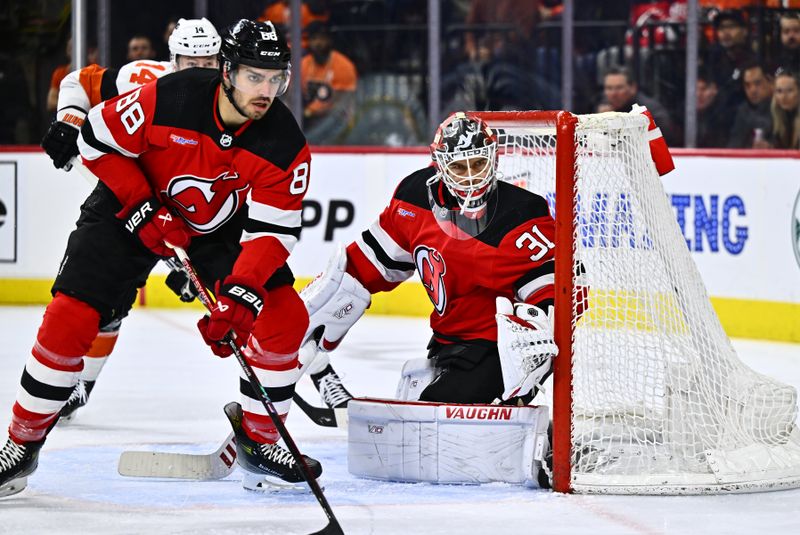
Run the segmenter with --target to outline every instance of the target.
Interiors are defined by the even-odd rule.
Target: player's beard
[[[250,120],[259,120],[267,113],[272,103],[273,99],[269,97],[265,97],[261,96],[257,97],[251,97],[238,92],[234,93],[237,104]]]

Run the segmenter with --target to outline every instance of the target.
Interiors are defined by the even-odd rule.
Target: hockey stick
[[[260,400],[280,435],[299,467],[309,487],[324,511],[329,521],[326,527],[311,535],[332,534],[339,534],[344,535],[342,529],[331,508],[319,484],[312,474],[308,465],[285,426],[280,416],[262,385],[236,343],[229,334],[224,341],[230,348],[242,368],[254,391],[260,395]],[[213,310],[214,304],[211,297],[197,275],[185,250],[179,247],[172,247],[183,265],[190,279],[198,291],[198,298],[209,311]]]
[[[298,393],[293,394],[293,400],[298,407],[317,425],[325,427],[337,427],[347,429],[347,408],[317,407],[312,405],[303,399]]]
[[[67,172],[71,171],[74,168],[90,185],[94,187],[99,180],[97,176],[92,173],[89,169],[84,166],[80,159],[80,156],[76,156],[69,161],[64,167],[63,169]]]
[[[163,452],[131,451],[123,451],[119,458],[118,473],[123,476],[132,477],[161,478],[171,478],[197,480],[212,480],[223,479],[232,473],[235,467],[236,455],[236,441],[232,432],[215,452],[208,454],[194,454]]]

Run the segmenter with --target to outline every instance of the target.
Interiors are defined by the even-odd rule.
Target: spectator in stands
[[[669,146],[677,146],[680,138],[678,130],[664,106],[652,98],[647,96],[640,92],[630,70],[624,67],[610,67],[604,75],[604,100],[598,105],[598,109],[602,109],[608,111],[627,112],[632,109],[633,104],[638,104],[647,107],[664,136]]]
[[[309,142],[316,144],[325,144],[334,143],[346,130],[354,115],[357,74],[354,64],[345,55],[334,49],[332,37],[326,24],[318,21],[309,24],[306,31],[308,43],[308,53],[303,59],[301,65],[301,83],[303,91],[304,109],[304,131]]]
[[[149,37],[141,34],[136,34],[130,38],[127,47],[127,62],[144,59],[156,59],[156,52]]]
[[[725,109],[733,115],[735,109],[744,99],[741,81],[741,70],[742,66],[757,59],[750,46],[746,20],[742,11],[733,9],[719,12],[713,19],[713,25],[717,43],[710,48],[703,63],[711,72],[718,86],[721,100],[725,105]]]
[[[523,2],[514,0],[472,0],[465,21],[469,28],[464,37],[465,60],[442,78],[443,112],[470,109],[510,110],[517,109],[550,109],[560,106],[560,93],[555,76],[547,76],[545,65],[536,63],[537,53],[534,31],[539,21],[559,13],[559,7],[546,7],[553,3],[542,0],[532,0]]]
[[[778,61],[779,65],[794,72],[800,72],[800,15],[796,12],[788,12],[781,15],[780,20],[780,34],[781,48]]]
[[[67,60],[67,62],[56,67],[51,75],[50,86],[48,90],[46,106],[48,112],[56,112],[58,96],[60,88],[60,84],[63,79],[72,69],[72,38],[70,37],[67,41],[65,53]]]
[[[73,70],[72,65],[72,38],[70,37],[67,41],[65,53],[67,58],[67,63],[61,65],[55,68],[51,76],[50,86],[48,90],[46,107],[48,112],[54,112],[56,111],[61,82],[65,76]],[[87,64],[97,63],[97,47],[89,47],[87,51]]]
[[[302,39],[302,46],[304,50],[307,48],[307,27],[313,22],[319,22],[328,23],[330,16],[328,4],[328,0],[306,0],[301,3],[300,23],[301,27],[304,31]],[[258,20],[263,21],[268,20],[281,28],[289,39],[289,29],[291,17],[290,0],[273,0],[266,6]]]
[[[772,124],[772,129],[768,136],[769,146],[780,149],[800,149],[800,115],[797,110],[800,105],[800,83],[796,74],[780,69],[776,74],[775,81],[775,89],[771,104]]]
[[[753,148],[755,142],[763,141],[766,134],[772,130],[770,107],[773,93],[773,79],[761,63],[751,63],[742,67],[742,74],[743,86],[746,99],[737,109],[734,122],[728,143],[728,148]]]
[[[698,75],[696,86],[697,118],[697,133],[696,146],[703,148],[718,148],[726,146],[728,134],[732,120],[731,115],[722,111],[723,104],[719,99],[719,90],[716,82],[707,69],[701,69]]]
[[[170,18],[168,21],[164,31],[162,44],[163,48],[166,52],[166,54],[160,57],[166,57],[168,62],[170,57],[169,48],[169,38],[177,25],[179,18]]]
[[[529,0],[522,2],[515,0],[472,0],[465,22],[469,26],[496,26],[491,30],[473,30],[465,33],[465,47],[469,58],[475,60],[479,49],[477,42],[482,36],[488,36],[490,40],[489,48],[493,50],[494,57],[527,63],[532,55],[532,40],[535,27],[542,18],[550,15],[550,11],[541,0]],[[498,29],[498,25],[508,25],[510,29]]]
[[[23,66],[18,50],[20,50],[17,37],[13,32],[0,32],[0,100],[3,104],[0,108],[0,145],[9,144],[26,144],[31,142],[31,119],[33,115],[30,102],[30,96]]]

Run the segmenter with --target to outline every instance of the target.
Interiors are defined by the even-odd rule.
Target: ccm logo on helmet
[[[510,420],[512,416],[512,408],[494,407],[451,407],[449,406],[445,408],[445,418],[451,419],[486,420]]]

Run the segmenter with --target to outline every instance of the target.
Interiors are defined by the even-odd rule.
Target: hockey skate
[[[290,451],[277,444],[262,444],[255,441],[246,434],[242,426],[242,409],[240,403],[232,402],[225,406],[224,411],[232,426],[236,438],[237,460],[244,473],[242,484],[245,489],[262,492],[277,491],[287,491],[304,492],[308,490],[301,469],[296,463]],[[307,456],[303,456],[314,477],[318,478],[322,471],[321,463]]]
[[[0,451],[0,497],[10,496],[19,493],[27,487],[27,476],[33,473],[38,465],[38,454],[45,440],[23,444],[18,444],[9,437],[5,445]]]
[[[319,392],[323,402],[330,408],[346,408],[349,402],[353,397],[343,385],[341,379],[329,363],[328,366],[319,373],[311,374],[312,381]]]
[[[95,381],[89,381],[79,380],[72,392],[66,403],[61,409],[60,414],[59,421],[63,423],[69,422],[75,417],[75,413],[79,408],[84,406],[88,402],[89,396],[95,384]]]

